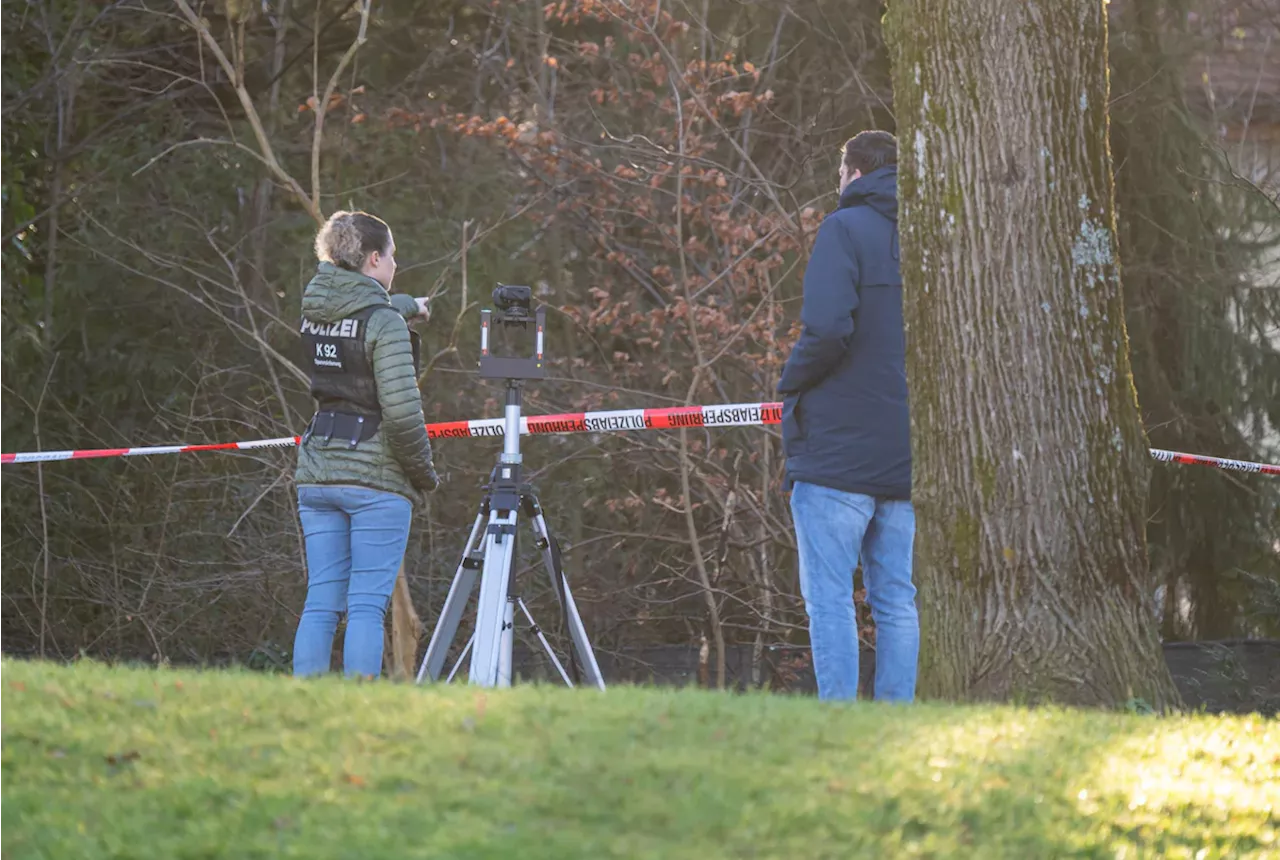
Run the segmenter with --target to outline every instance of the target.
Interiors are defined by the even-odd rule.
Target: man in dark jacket
[[[915,522],[911,499],[911,459],[897,215],[897,141],[887,132],[869,130],[846,142],[841,166],[839,207],[822,222],[803,282],[802,332],[785,366],[777,389],[783,398],[783,441],[799,555],[802,592],[810,622],[810,638],[820,699],[854,699],[857,695],[859,654],[852,580],[859,559],[876,628],[875,699],[907,702],[914,698],[919,644],[919,628],[911,572]]]

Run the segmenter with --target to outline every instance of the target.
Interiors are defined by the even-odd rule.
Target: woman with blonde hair
[[[396,270],[394,239],[386,222],[365,212],[338,211],[322,226],[314,242],[319,268],[303,292],[300,334],[317,410],[300,442],[295,479],[305,545],[308,580],[307,597],[294,642],[293,674],[303,676],[329,672],[333,640],[341,612],[348,613],[342,660],[346,676],[376,677],[381,673],[385,614],[407,543],[414,504],[438,486],[418,385],[418,335],[410,331],[407,320],[423,321],[429,317],[426,300],[388,293]]]

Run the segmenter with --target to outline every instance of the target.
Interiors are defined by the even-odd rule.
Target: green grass
[[[296,679],[251,673],[123,669],[85,662],[72,666],[3,661],[3,854],[4,858],[191,857],[689,858],[1104,857],[1280,857],[1280,724],[1259,718],[1175,717],[999,707],[832,705],[797,697],[628,688],[599,691],[525,686],[504,690]]]

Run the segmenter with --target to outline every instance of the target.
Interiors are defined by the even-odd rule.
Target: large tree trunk
[[[895,0],[887,17],[901,155],[901,238],[907,329],[922,634],[921,693],[951,699],[1008,699],[1110,705],[1138,697],[1160,709],[1179,701],[1160,648],[1145,542],[1145,515],[1149,457],[1131,377],[1117,259],[1108,132],[1107,36],[1103,0],[1009,3],[998,0]]]

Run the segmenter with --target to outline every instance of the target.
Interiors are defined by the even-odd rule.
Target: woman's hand
[[[415,298],[415,300],[421,315],[421,321],[424,322],[429,321],[431,316],[430,305],[430,299],[425,297]]]

